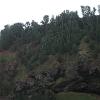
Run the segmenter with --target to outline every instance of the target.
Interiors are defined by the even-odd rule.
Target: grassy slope
[[[60,93],[56,95],[56,100],[100,100],[100,97],[95,95],[83,93],[77,93],[73,92],[70,92],[66,93]]]
[[[5,63],[14,62],[16,59],[15,53],[7,51],[2,51],[4,52],[0,52],[0,63]]]

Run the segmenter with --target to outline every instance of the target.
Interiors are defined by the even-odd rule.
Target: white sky
[[[47,14],[48,16],[49,14],[51,18],[52,15],[57,15],[61,13],[64,10],[74,10],[72,11],[78,10],[80,14],[81,11],[80,8],[81,5],[88,5],[94,7],[92,6],[98,7],[96,6],[100,4],[100,0],[0,0],[0,30],[2,29],[4,25],[8,24],[12,24],[17,22],[21,22],[25,23],[27,21],[36,20],[34,21],[40,22],[42,20],[43,16]]]

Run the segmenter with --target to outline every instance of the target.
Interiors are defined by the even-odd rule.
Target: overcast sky
[[[21,22],[25,23],[27,21],[36,20],[34,21],[40,22],[42,20],[43,16],[47,14],[48,15],[51,17],[52,15],[56,15],[60,14],[63,10],[74,10],[72,11],[78,10],[79,14],[80,12],[80,6],[83,5],[89,5],[93,7],[94,6],[96,6],[100,4],[100,0],[0,0],[0,30],[2,29],[4,25],[8,24],[12,24],[17,22]]]

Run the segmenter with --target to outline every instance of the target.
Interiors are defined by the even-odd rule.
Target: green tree
[[[50,16],[46,15],[43,17],[43,21],[41,22],[43,25],[47,25],[49,21],[49,17]]]

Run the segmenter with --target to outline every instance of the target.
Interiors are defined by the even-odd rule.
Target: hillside
[[[59,15],[50,19],[48,15],[44,16],[40,25],[32,19],[32,22],[26,22],[26,24],[20,23],[16,23],[12,25],[5,25],[4,29],[1,30],[0,43],[0,99],[2,100],[2,98],[12,100],[67,100],[65,99],[72,100],[75,98],[75,100],[99,100],[100,90],[100,15],[96,15],[95,12],[96,9],[93,8],[93,10],[88,6],[81,6],[83,16],[81,19],[78,15],[77,11],[75,12],[67,10],[63,12]]]

